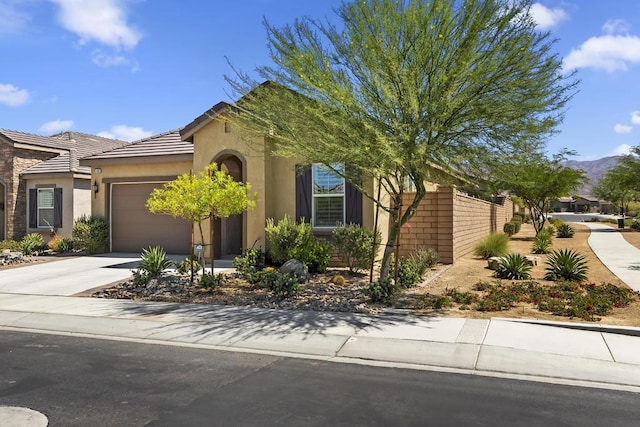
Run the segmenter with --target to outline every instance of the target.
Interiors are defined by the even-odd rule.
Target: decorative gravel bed
[[[192,286],[188,275],[180,275],[173,273],[166,273],[159,278],[150,280],[146,286],[136,286],[131,280],[96,292],[91,296],[99,298],[126,299],[203,304],[213,304],[280,309],[324,311],[351,312],[372,314],[377,313],[385,307],[372,304],[364,293],[369,281],[367,275],[355,275],[341,269],[330,269],[326,273],[313,275],[309,281],[300,286],[300,292],[291,298],[280,299],[270,294],[269,291],[259,285],[252,285],[241,279],[234,273],[225,274],[225,283],[213,290],[208,290],[197,285],[197,279]],[[331,282],[332,277],[337,274],[343,275],[346,284],[338,285]]]

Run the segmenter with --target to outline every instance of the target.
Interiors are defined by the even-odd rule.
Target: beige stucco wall
[[[92,181],[84,179],[74,179],[73,202],[73,220],[75,220],[82,216],[91,216],[91,200],[92,196],[91,185]]]
[[[244,214],[242,248],[251,247],[255,241],[257,247],[264,246],[264,227],[267,217],[266,200],[271,192],[267,190],[267,181],[271,185],[272,177],[267,177],[267,165],[265,161],[265,153],[259,141],[250,145],[238,138],[233,132],[225,132],[224,119],[217,119],[212,121],[195,133],[193,137],[194,149],[194,157],[193,166],[194,172],[202,170],[221,155],[232,154],[239,158],[243,164],[243,179],[251,185],[251,196],[255,193],[259,195],[254,209]],[[208,222],[202,226],[205,230],[205,235],[209,235]]]
[[[108,190],[106,183],[111,180],[119,180],[125,178],[132,181],[149,178],[149,181],[153,181],[153,177],[175,177],[184,173],[188,173],[192,167],[191,161],[182,161],[180,162],[140,163],[129,163],[117,165],[93,165],[91,183],[97,182],[99,186],[99,190],[98,194],[91,197],[91,212],[96,215],[108,217],[106,198]],[[95,173],[95,169],[100,169],[101,173]]]
[[[56,188],[62,188],[63,201],[62,214],[62,227],[56,230],[57,235],[64,238],[71,238],[74,219],[74,179],[71,177],[66,177],[62,178],[39,178],[27,180],[27,195],[30,189],[47,187],[55,185]],[[46,228],[28,228],[28,233],[32,233],[36,232],[42,234],[45,241],[49,241],[52,236],[48,227]],[[28,207],[27,210],[27,225],[29,221],[28,218]]]

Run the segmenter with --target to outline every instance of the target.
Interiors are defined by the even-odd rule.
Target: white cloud
[[[614,132],[620,134],[627,134],[631,132],[633,128],[632,126],[620,124],[616,124],[614,127]]]
[[[19,106],[26,104],[29,100],[30,94],[26,89],[21,89],[11,84],[0,84],[0,104],[4,104],[12,107]]]
[[[39,131],[47,133],[53,133],[65,131],[71,129],[75,123],[71,120],[55,120],[53,121],[47,122],[40,126]]]
[[[627,71],[630,64],[640,63],[640,37],[627,35],[605,35],[590,38],[577,49],[573,49],[563,60],[563,71],[568,72],[580,68],[592,68],[598,70],[604,70],[608,72],[621,71]]]
[[[142,38],[142,34],[127,22],[127,13],[125,5],[132,0],[49,0],[59,6],[59,21],[64,28],[80,36],[80,44],[85,44],[93,41],[119,49],[130,49],[135,47]]]
[[[140,68],[138,63],[124,56],[119,54],[115,54],[111,55],[106,53],[101,50],[95,50],[92,54],[92,62],[97,65],[101,67],[129,66],[130,66],[131,72],[137,72]]]
[[[123,125],[117,125],[112,127],[109,131],[105,131],[98,133],[98,136],[115,139],[127,141],[133,141],[145,138],[150,136],[154,133],[144,130],[140,127],[134,127]]]
[[[14,5],[12,1],[4,1],[0,0],[0,35],[5,34],[13,34],[18,33],[29,23],[29,16],[26,14],[18,10]]]
[[[627,144],[623,144],[619,146],[618,146],[613,149],[611,153],[604,157],[613,156],[627,155],[631,153],[630,152],[631,146]]]
[[[638,125],[640,125],[640,111],[633,111],[631,114],[631,123]]]
[[[603,31],[608,34],[617,34],[624,33],[622,34],[628,33],[631,29],[630,23],[622,19],[615,19],[606,21],[602,28]]]
[[[534,3],[528,12],[535,22],[538,28],[545,30],[549,29],[568,19],[568,14],[563,9],[557,8],[549,8],[539,3]]]

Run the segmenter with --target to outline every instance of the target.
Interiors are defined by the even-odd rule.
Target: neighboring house
[[[575,196],[575,212],[580,213],[598,213],[600,210],[600,202],[597,198],[589,196]]]
[[[258,195],[256,208],[241,215],[214,221],[214,245],[217,257],[234,256],[251,247],[265,247],[265,223],[268,218],[280,219],[286,216],[311,223],[316,235],[329,238],[336,223],[355,223],[373,229],[376,212],[375,204],[342,178],[318,163],[303,169],[295,159],[279,157],[271,154],[269,144],[262,138],[249,144],[239,138],[234,132],[233,126],[225,119],[231,105],[221,101],[182,129],[150,137],[127,146],[81,159],[80,164],[92,167],[92,180],[98,183],[99,190],[92,202],[92,213],[107,217],[111,226],[111,247],[112,251],[135,252],[152,245],[161,245],[167,252],[187,254],[190,250],[190,227],[186,221],[149,213],[145,203],[152,190],[184,173],[201,171],[213,161],[238,181],[251,183],[251,192]],[[509,201],[495,204],[472,198],[451,189],[430,185],[432,191],[418,210],[414,224],[420,223],[420,231],[403,237],[404,248],[433,247],[442,252],[441,257],[444,262],[451,262],[471,250],[473,243],[493,231],[501,231],[504,223],[512,218],[514,205]],[[378,227],[384,239],[387,235],[389,216],[380,209]],[[362,184],[371,194],[375,194],[376,184],[370,179]],[[205,236],[209,235],[208,220],[203,226]],[[433,211],[433,196],[441,202]],[[432,229],[425,229],[427,222]]]
[[[551,204],[551,208],[552,212],[575,212],[575,204],[576,200],[572,197],[562,197],[552,201]]]
[[[79,165],[79,157],[123,146],[126,142],[75,132],[66,132],[51,136],[43,136],[8,130],[0,129],[0,155],[2,159],[0,163],[0,239],[20,240],[26,233],[37,232],[42,233],[46,240],[50,237],[52,227],[60,237],[71,237],[73,222],[78,216],[91,214],[91,172],[89,168]]]

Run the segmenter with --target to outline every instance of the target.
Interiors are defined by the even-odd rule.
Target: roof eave
[[[99,166],[106,165],[127,164],[150,163],[166,163],[170,162],[193,161],[193,154],[188,154],[183,154],[162,155],[136,156],[128,156],[104,158],[90,158],[80,159],[79,163],[82,166]]]
[[[204,113],[183,128],[180,132],[181,139],[184,141],[191,141],[194,134],[212,121],[226,110],[233,106],[223,100],[212,107]]]

